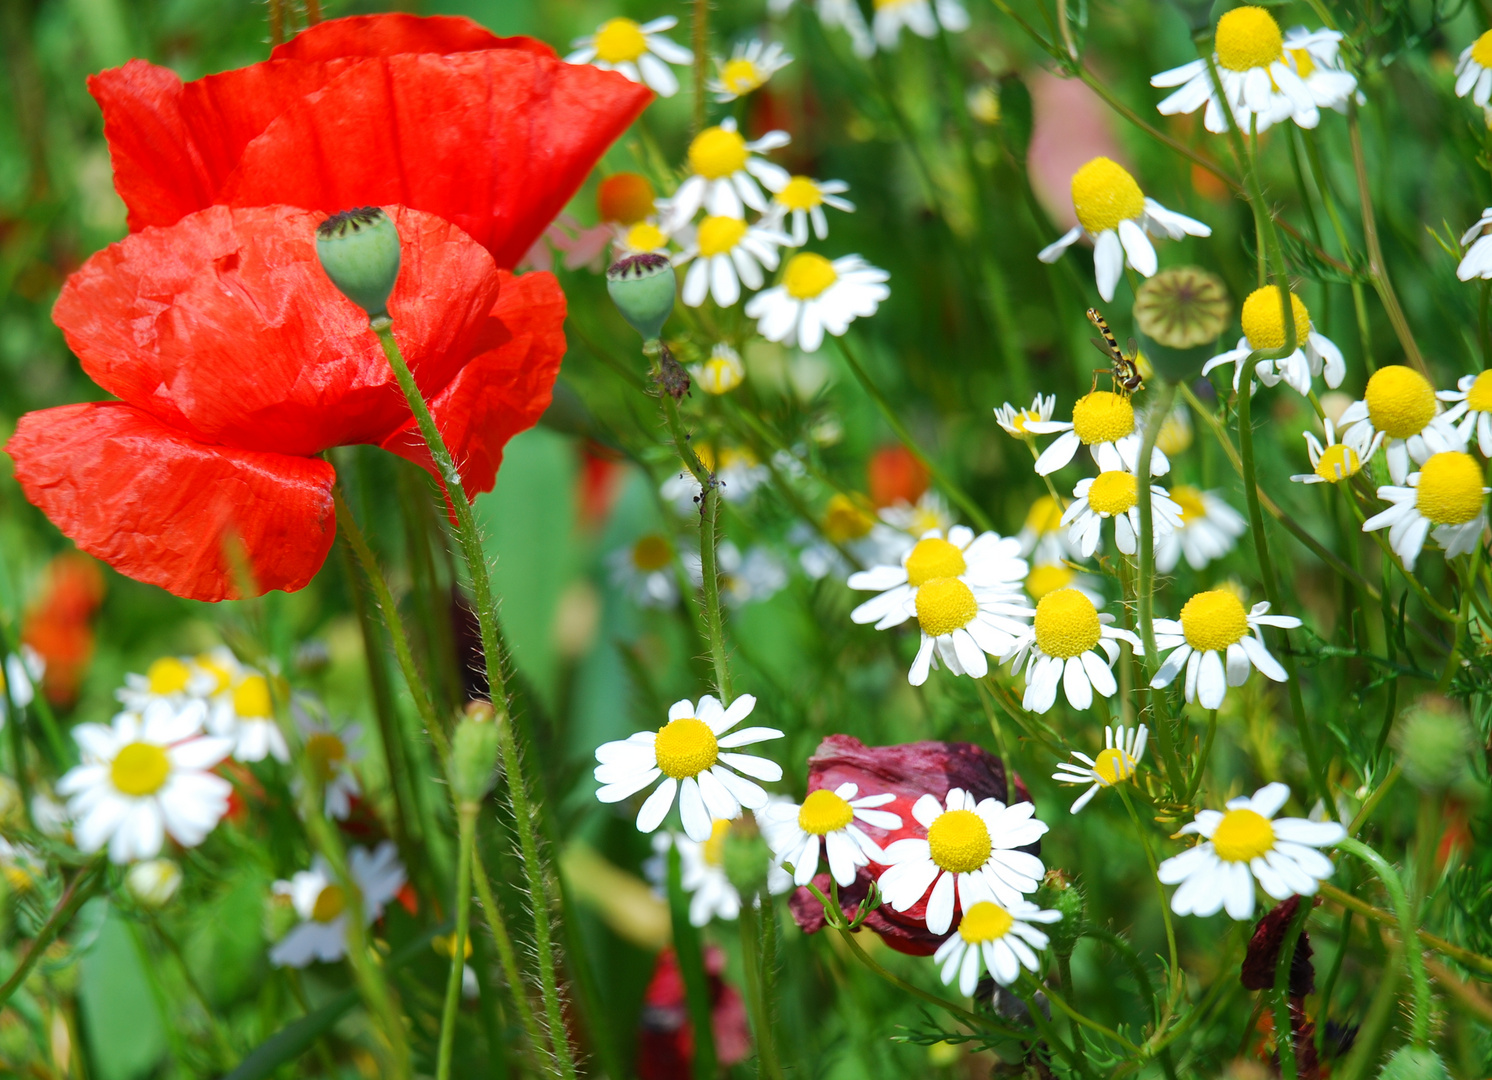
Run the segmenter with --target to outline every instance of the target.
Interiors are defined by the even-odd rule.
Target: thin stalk
[[[268,0],[268,24],[270,44],[273,48],[283,43],[285,39],[284,30],[284,13],[283,0]]]
[[[1057,1010],[1061,1012],[1073,1022],[1117,1043],[1131,1054],[1139,1054],[1140,1048],[1114,1030],[1077,1012],[1065,999],[1052,988],[1046,986],[1036,985]],[[1031,983],[1035,984],[1035,980],[1023,971],[1023,976]]]
[[[481,911],[494,940],[504,975],[509,987],[519,1019],[535,1056],[551,1054],[552,1049],[528,998],[527,985],[502,911],[493,892],[474,838],[473,845],[473,877]]]
[[[148,911],[147,920],[157,937],[176,961],[187,989],[204,1013],[222,1067],[230,1067],[237,1059],[237,1055],[220,1021],[220,1012],[212,1006],[200,982],[193,973],[184,953],[174,936],[167,932],[155,911]]]
[[[672,919],[675,956],[684,985],[687,1011],[692,1029],[694,1047],[692,1070],[695,1080],[713,1080],[717,1072],[717,1060],[713,1035],[712,1017],[703,952],[699,935],[689,919],[690,897],[683,891],[681,859],[677,845],[671,845],[667,854],[666,867],[667,897]]]
[[[696,135],[705,128],[706,117],[706,70],[709,62],[708,35],[709,0],[692,0],[692,46],[693,52],[691,134]]]
[[[1296,1080],[1298,1073],[1294,1028],[1290,1018],[1290,975],[1297,942],[1311,910],[1311,904],[1308,899],[1300,903],[1286,930],[1279,949],[1272,992],[1274,999],[1274,1023],[1277,1052],[1283,1080]]]
[[[21,985],[56,936],[67,926],[82,904],[96,892],[103,883],[104,876],[105,856],[101,853],[78,873],[64,891],[52,913],[35,937],[11,974],[0,987],[0,1008],[4,1005]]]
[[[1209,759],[1215,736],[1218,722],[1218,710],[1214,709],[1210,712],[1207,732],[1194,770],[1192,779],[1189,784],[1184,802],[1191,803],[1197,793]]]
[[[745,982],[746,998],[751,1018],[757,1051],[758,1075],[773,1080],[782,1080],[782,1071],[778,1063],[774,1031],[767,1009],[763,990],[761,942],[757,924],[756,897],[743,897],[739,917],[739,927]]]
[[[1345,257],[1350,248],[1347,236],[1322,164],[1314,136],[1308,137],[1302,132],[1302,140],[1306,148],[1308,161],[1322,202]],[[1349,280],[1365,367],[1371,372],[1375,369],[1371,346],[1371,332],[1362,282],[1355,275]]]
[[[1051,991],[1022,970],[1020,984],[1026,992],[1022,999],[1026,1004],[1028,1013],[1043,1042],[1060,1054],[1078,1074],[1086,1078],[1092,1078],[1093,1074],[1084,1055],[1061,1039],[1036,1000],[1036,993],[1041,992],[1050,999]]]
[[[479,804],[465,800],[458,808],[459,830],[459,844],[456,889],[454,902],[456,922],[452,946],[451,966],[448,977],[441,1023],[436,1076],[438,1080],[449,1080],[457,1014],[461,995],[469,921],[475,829]]]
[[[1155,882],[1167,941],[1171,985],[1162,1017],[1162,1022],[1171,1012],[1181,984],[1181,970],[1179,964],[1178,949],[1169,902],[1163,886],[1158,877],[1158,864],[1151,846],[1148,834],[1135,809],[1124,784],[1117,784],[1113,787],[1118,793],[1136,829],[1147,859],[1151,879]]]
[[[1330,1016],[1332,992],[1344,962],[1348,949],[1354,912],[1344,908],[1338,934],[1338,946],[1332,961],[1318,991],[1319,1011],[1322,1016]],[[1318,1025],[1316,1032],[1317,1057],[1324,1046],[1327,1025],[1323,1023]]]
[[[1400,877],[1382,856],[1361,841],[1349,837],[1338,842],[1338,849],[1353,855],[1367,863],[1382,882],[1394,905],[1399,929],[1404,948],[1405,958],[1413,989],[1410,1030],[1413,1043],[1422,1048],[1428,1045],[1431,1006],[1428,980],[1421,951],[1415,944],[1418,928],[1414,910]]]

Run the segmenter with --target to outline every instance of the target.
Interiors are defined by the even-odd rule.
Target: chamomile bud
[[[612,265],[606,273],[608,293],[624,317],[648,342],[657,339],[674,306],[676,289],[676,277],[672,262],[667,256],[655,253],[645,253],[627,257]]]
[[[1085,899],[1082,889],[1074,883],[1065,871],[1055,868],[1047,871],[1032,900],[1038,907],[1059,911],[1062,916],[1060,921],[1050,924],[1046,931],[1049,938],[1051,951],[1057,956],[1070,956],[1079,941],[1085,921]]]
[[[1421,697],[1399,716],[1394,732],[1394,745],[1403,766],[1405,776],[1417,787],[1426,791],[1443,791],[1453,787],[1466,775],[1469,763],[1476,752],[1476,737],[1464,712],[1456,702],[1432,694]]]
[[[492,706],[486,701],[473,701],[467,707],[465,714],[456,726],[452,743],[452,766],[449,778],[452,790],[458,802],[478,802],[485,796],[492,786],[498,751],[498,723]]]
[[[1182,266],[1162,271],[1143,283],[1137,291],[1133,315],[1142,350],[1157,373],[1170,382],[1181,382],[1196,375],[1210,355],[1212,346],[1223,332],[1231,312],[1231,304],[1224,282],[1214,274],[1196,266]]]
[[[126,875],[126,887],[133,898],[144,907],[154,909],[162,908],[174,898],[182,882],[182,872],[174,861],[167,859],[153,859],[133,864]]]
[[[1388,1061],[1378,1075],[1379,1080],[1449,1080],[1450,1075],[1444,1062],[1434,1051],[1426,1047],[1410,1046],[1401,1047]]]
[[[337,288],[372,317],[387,315],[387,303],[400,271],[401,259],[399,235],[393,221],[379,207],[362,207],[338,213],[322,222],[317,229],[317,253],[323,269]]]

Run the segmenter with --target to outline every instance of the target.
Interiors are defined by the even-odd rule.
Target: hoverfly
[[[1144,384],[1136,363],[1137,349],[1133,338],[1129,339],[1129,352],[1122,350],[1101,313],[1096,308],[1089,308],[1086,313],[1089,320],[1099,331],[1103,338],[1090,339],[1095,346],[1111,360],[1111,366],[1106,369],[1094,369],[1092,389],[1096,391],[1099,376],[1106,372],[1110,375],[1115,392],[1127,397],[1144,388]]]

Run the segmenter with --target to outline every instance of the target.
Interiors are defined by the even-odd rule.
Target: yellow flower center
[[[864,537],[872,531],[877,519],[869,510],[844,494],[837,493],[831,497],[825,512],[823,527],[826,536],[834,542],[842,543]]]
[[[918,541],[909,554],[905,564],[908,576],[908,583],[917,588],[932,579],[957,577],[966,571],[967,565],[961,550],[946,540],[935,537],[929,537]]]
[[[338,918],[346,909],[346,894],[339,884],[329,884],[321,889],[314,903],[311,916],[314,921],[328,923]]]
[[[324,783],[331,780],[340,766],[345,762],[347,755],[346,745],[341,738],[330,732],[315,732],[306,739],[305,750],[319,779]]]
[[[853,809],[847,801],[828,789],[820,789],[810,793],[801,806],[798,817],[798,825],[804,832],[821,836],[841,829],[850,824],[853,817]]]
[[[1181,508],[1181,518],[1183,527],[1196,523],[1206,517],[1206,511],[1201,492],[1197,489],[1188,485],[1179,485],[1170,490],[1170,496]]]
[[[640,572],[647,573],[658,571],[669,565],[672,559],[672,550],[668,542],[661,536],[653,534],[644,537],[637,541],[632,550],[631,556],[634,567]]]
[[[197,657],[195,663],[198,669],[212,676],[214,680],[214,686],[208,691],[210,697],[225,690],[230,684],[233,676],[229,668],[209,654],[202,654]]]
[[[1014,925],[1014,918],[1006,909],[990,901],[978,901],[964,914],[957,930],[964,941],[970,944],[977,944],[1002,939]]]
[[[1115,441],[1135,432],[1135,423],[1133,406],[1127,398],[1109,391],[1095,391],[1078,400],[1073,407],[1072,419],[1075,432],[1083,444],[1090,445]]]
[[[453,956],[455,951],[455,941],[456,935],[454,931],[446,935],[438,935],[431,940],[432,949],[440,955],[449,958]],[[471,939],[469,935],[464,939],[463,959],[470,959],[473,951]]]
[[[743,169],[750,155],[744,139],[738,132],[717,126],[703,130],[692,142],[688,150],[688,158],[691,170],[709,180],[718,180],[729,176]]]
[[[1096,157],[1080,168],[1071,179],[1071,194],[1077,218],[1087,231],[1095,234],[1115,229],[1121,221],[1138,218],[1144,212],[1144,195],[1129,171],[1107,157]]]
[[[635,61],[647,51],[646,39],[638,23],[630,19],[618,17],[607,21],[596,34],[595,45],[598,59],[611,64]]]
[[[1252,292],[1245,300],[1240,317],[1245,337],[1252,350],[1278,349],[1284,346],[1286,339],[1278,288],[1274,286],[1266,286]],[[1308,309],[1292,292],[1291,303],[1296,335],[1297,347],[1303,347],[1311,327]]]
[[[1297,74],[1303,79],[1308,79],[1317,69],[1307,49],[1289,49],[1288,52],[1294,63]]]
[[[1421,466],[1416,506],[1420,514],[1436,525],[1461,525],[1474,520],[1483,508],[1482,472],[1474,459],[1466,452],[1452,451],[1435,454]]]
[[[739,386],[744,380],[744,368],[738,357],[733,354],[725,354],[715,353],[703,363],[699,371],[699,385],[707,394],[718,395],[725,394]]]
[[[1338,443],[1326,447],[1315,467],[1315,474],[1333,483],[1356,474],[1361,469],[1361,462],[1355,449],[1345,444]]]
[[[634,251],[645,253],[655,252],[667,246],[668,238],[658,226],[652,223],[644,221],[633,225],[627,231],[624,243],[626,247]]]
[[[1034,619],[1034,630],[1037,646],[1046,655],[1063,659],[1079,656],[1096,646],[1101,636],[1101,626],[1097,611],[1092,602],[1077,589],[1065,588],[1050,592],[1039,600]]]
[[[1265,8],[1244,5],[1226,12],[1219,20],[1215,38],[1215,45],[1218,61],[1224,67],[1240,73],[1258,67],[1266,67],[1283,56],[1283,37],[1278,23]]]
[[[752,60],[744,58],[733,58],[723,65],[721,76],[721,82],[729,91],[737,95],[744,95],[758,88],[766,81],[766,77]]]
[[[729,253],[740,241],[746,233],[747,229],[745,222],[734,218],[722,216],[708,216],[700,224],[698,231],[698,243],[700,255],[707,258]]]
[[[1249,631],[1247,615],[1237,595],[1225,588],[1195,594],[1182,608],[1180,621],[1187,643],[1199,651],[1223,651],[1243,638]]]
[[[1219,824],[1212,839],[1215,851],[1219,858],[1227,862],[1246,862],[1264,855],[1272,849],[1274,842],[1274,834],[1271,823],[1257,812],[1247,808],[1228,811]]]
[[[233,705],[235,713],[240,717],[263,718],[272,717],[273,713],[270,693],[266,678],[261,675],[249,675],[233,691]]]
[[[775,201],[789,210],[801,210],[806,211],[822,205],[823,201],[822,193],[815,181],[806,176],[795,176],[775,195]]]
[[[1133,474],[1120,470],[1110,470],[1100,474],[1089,488],[1088,497],[1090,508],[1098,513],[1112,516],[1126,513],[1136,505],[1138,496],[1137,479]]]
[[[1025,520],[1025,528],[1030,529],[1040,536],[1057,530],[1060,526],[1063,509],[1056,499],[1049,495],[1042,495],[1032,505]]]
[[[655,750],[658,766],[665,774],[676,779],[694,776],[715,765],[719,752],[717,739],[707,724],[694,717],[683,717],[671,721],[659,730],[655,745]]]
[[[927,831],[931,858],[941,869],[957,873],[968,873],[977,870],[988,861],[992,848],[990,835],[984,820],[972,810],[954,810],[939,814]]]
[[[930,580],[918,588],[915,600],[917,617],[922,630],[929,635],[935,637],[951,633],[968,625],[978,613],[977,601],[969,587],[957,578],[948,577]]]
[[[1479,412],[1492,412],[1492,369],[1479,374],[1468,392],[1466,401],[1470,411]]]
[[[1485,68],[1492,67],[1492,29],[1480,35],[1472,49],[1472,61]]]
[[[1102,751],[1097,757],[1094,771],[1105,786],[1110,786],[1134,776],[1136,761],[1120,749],[1113,746]]]
[[[821,255],[807,252],[795,255],[788,263],[783,273],[783,284],[789,295],[796,299],[804,300],[818,297],[838,280],[838,275],[830,261]]]
[[[133,742],[125,746],[118,752],[111,765],[110,774],[113,785],[122,794],[139,797],[151,795],[164,786],[171,772],[170,761],[164,749],[158,745],[142,742]]]
[[[1365,393],[1365,399],[1373,426],[1391,438],[1404,439],[1421,432],[1435,415],[1437,407],[1434,389],[1422,374],[1402,364],[1382,367],[1369,378]]]
[[[723,819],[715,819],[712,824],[711,836],[704,843],[701,847],[701,855],[707,865],[718,867],[723,864],[725,841],[731,827],[731,821]]]
[[[1026,590],[1033,599],[1040,600],[1054,591],[1070,586],[1076,577],[1075,572],[1063,564],[1046,564],[1033,567],[1028,575],[1025,584]]]
[[[1157,436],[1156,447],[1169,456],[1178,456],[1191,446],[1193,441],[1193,430],[1187,414],[1182,411],[1174,411],[1166,417]]]
[[[191,671],[186,663],[175,657],[162,657],[153,662],[146,671],[150,693],[164,696],[179,693],[185,690],[191,677]]]

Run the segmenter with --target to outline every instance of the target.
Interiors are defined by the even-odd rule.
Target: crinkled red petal
[[[557,55],[549,45],[529,37],[498,37],[468,18],[452,16],[418,16],[402,13],[342,17],[323,22],[272,49],[270,59],[322,62],[346,58],[386,56],[408,53],[444,54],[492,49],[514,49],[552,57]]]
[[[293,591],[304,586],[322,565],[336,532],[331,490],[335,472],[324,460],[202,445],[125,403],[101,402],[66,406],[23,415],[5,449],[14,460],[16,477],[27,497],[83,550],[111,564],[123,574],[188,598],[213,602],[239,595],[231,549],[237,547],[257,593],[273,589]]]

